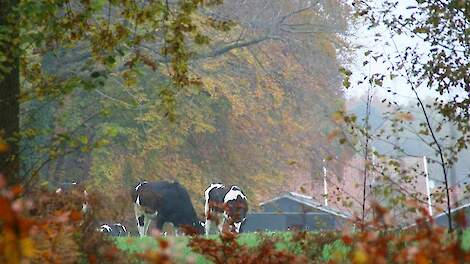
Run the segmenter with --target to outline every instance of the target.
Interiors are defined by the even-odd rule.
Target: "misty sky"
[[[355,83],[361,79],[363,75],[371,75],[375,73],[388,73],[387,68],[390,64],[379,61],[375,62],[372,58],[368,59],[369,63],[364,66],[363,63],[366,58],[363,53],[368,50],[385,54],[389,54],[393,57],[403,52],[407,46],[416,47],[418,51],[421,50],[425,51],[427,45],[417,38],[413,38],[406,34],[398,35],[394,34],[392,37],[391,31],[383,27],[368,29],[366,25],[357,25],[357,28],[351,30],[353,44],[359,47],[353,56],[353,60],[349,66],[350,70],[353,72],[351,88],[345,91],[346,98],[359,97],[365,94],[368,88],[368,84],[358,85]],[[374,87],[373,92],[375,97],[382,98],[393,98],[397,103],[406,104],[417,101],[415,96],[404,78],[397,77],[392,81],[388,80],[384,81],[383,87]],[[402,14],[411,13],[406,7],[417,3],[412,0],[402,0],[397,10]],[[418,89],[419,94],[422,98],[429,96],[437,96],[437,93],[426,89]],[[374,42],[374,36],[378,33],[383,36],[380,42]],[[386,91],[390,88],[397,94],[392,95]],[[382,1],[374,1],[375,5],[380,5]],[[387,41],[390,45],[386,45]]]

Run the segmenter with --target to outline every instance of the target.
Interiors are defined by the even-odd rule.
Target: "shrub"
[[[20,187],[6,188],[6,184],[0,174],[0,263],[18,263],[29,260],[34,263],[81,263],[85,262],[92,263],[132,263],[130,259],[116,248],[113,243],[100,233],[95,231],[96,227],[93,220],[93,210],[82,217],[81,211],[83,200],[83,192],[69,192],[65,198],[59,194],[45,190],[39,190],[26,196]],[[94,200],[90,201],[92,207]]]
[[[414,208],[421,216],[416,222],[415,226],[406,230],[401,230],[391,229],[392,220],[388,210],[374,203],[375,219],[365,225],[364,231],[343,235],[342,239],[345,244],[352,248],[347,257],[353,263],[470,263],[470,252],[464,250],[462,246],[462,236],[457,233],[448,233],[446,229],[435,225],[432,217],[429,216],[426,209],[419,207]]]
[[[276,247],[277,238],[273,237],[270,238],[264,237],[259,244],[252,248],[238,243],[236,234],[225,231],[220,236],[220,241],[196,236],[190,239],[188,246],[194,251],[204,256],[209,260],[217,264],[227,263],[231,264],[240,263],[261,263],[259,264],[268,263],[305,263],[307,259],[303,256],[298,256],[295,254],[286,250],[277,250]]]

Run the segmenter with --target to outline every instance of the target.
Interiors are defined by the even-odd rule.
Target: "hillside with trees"
[[[170,179],[179,181],[189,188],[200,209],[203,190],[212,182],[219,181],[241,185],[253,199],[253,205],[282,191],[308,187],[311,171],[321,171],[321,157],[332,150],[326,148],[326,134],[333,126],[329,116],[344,104],[341,94],[341,77],[338,69],[348,44],[344,37],[348,28],[347,6],[333,2],[315,3],[300,1],[293,3],[264,1],[248,4],[233,0],[193,16],[193,25],[201,30],[201,36],[188,45],[188,53],[194,53],[187,61],[187,71],[197,83],[179,90],[168,76],[168,63],[161,56],[162,45],[155,36],[155,41],[141,41],[131,53],[127,45],[119,44],[115,55],[103,59],[103,64],[90,64],[92,52],[85,39],[70,47],[65,46],[36,55],[37,71],[41,71],[56,88],[42,87],[47,91],[38,91],[33,82],[30,89],[36,96],[30,96],[21,105],[21,110],[25,115],[20,128],[30,133],[22,143],[22,151],[29,154],[22,156],[22,177],[33,175],[35,183],[54,183],[76,181],[98,188],[125,190],[140,180]],[[117,24],[112,34],[131,34],[130,29]],[[120,18],[115,15],[112,6],[108,19],[118,22]],[[224,22],[214,28],[206,27],[207,23],[215,23],[216,19]],[[343,151],[338,146],[333,155],[342,155]],[[67,82],[67,87],[61,87],[59,82]]]

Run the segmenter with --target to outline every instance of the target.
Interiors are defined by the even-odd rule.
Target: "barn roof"
[[[279,196],[261,203],[260,202],[259,206],[262,206],[273,202],[281,199],[286,198],[297,202],[324,212],[345,218],[350,218],[351,216],[346,212],[340,211],[336,209],[326,206],[325,206],[320,203],[316,202],[313,198],[313,197],[301,194],[294,192],[286,192]]]
[[[470,207],[470,203],[467,203],[465,204],[455,208],[451,208],[451,214],[457,211],[459,211],[468,207]],[[436,218],[446,215],[447,211],[443,212],[442,212],[433,216],[433,218]]]

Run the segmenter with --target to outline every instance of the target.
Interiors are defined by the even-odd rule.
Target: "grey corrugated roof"
[[[465,208],[470,207],[470,203],[466,203],[468,204],[465,204],[461,206],[455,208],[451,208],[451,214],[455,212]],[[447,214],[447,210],[446,208],[445,212],[443,212],[433,216],[433,218],[437,218]]]
[[[262,206],[280,199],[285,198],[295,201],[318,210],[338,216],[345,218],[349,218],[352,216],[347,212],[343,212],[336,209],[330,208],[332,207],[325,206],[320,203],[316,202],[313,198],[313,197],[293,192],[287,192],[275,198],[274,198],[264,202],[260,203],[259,206]]]

